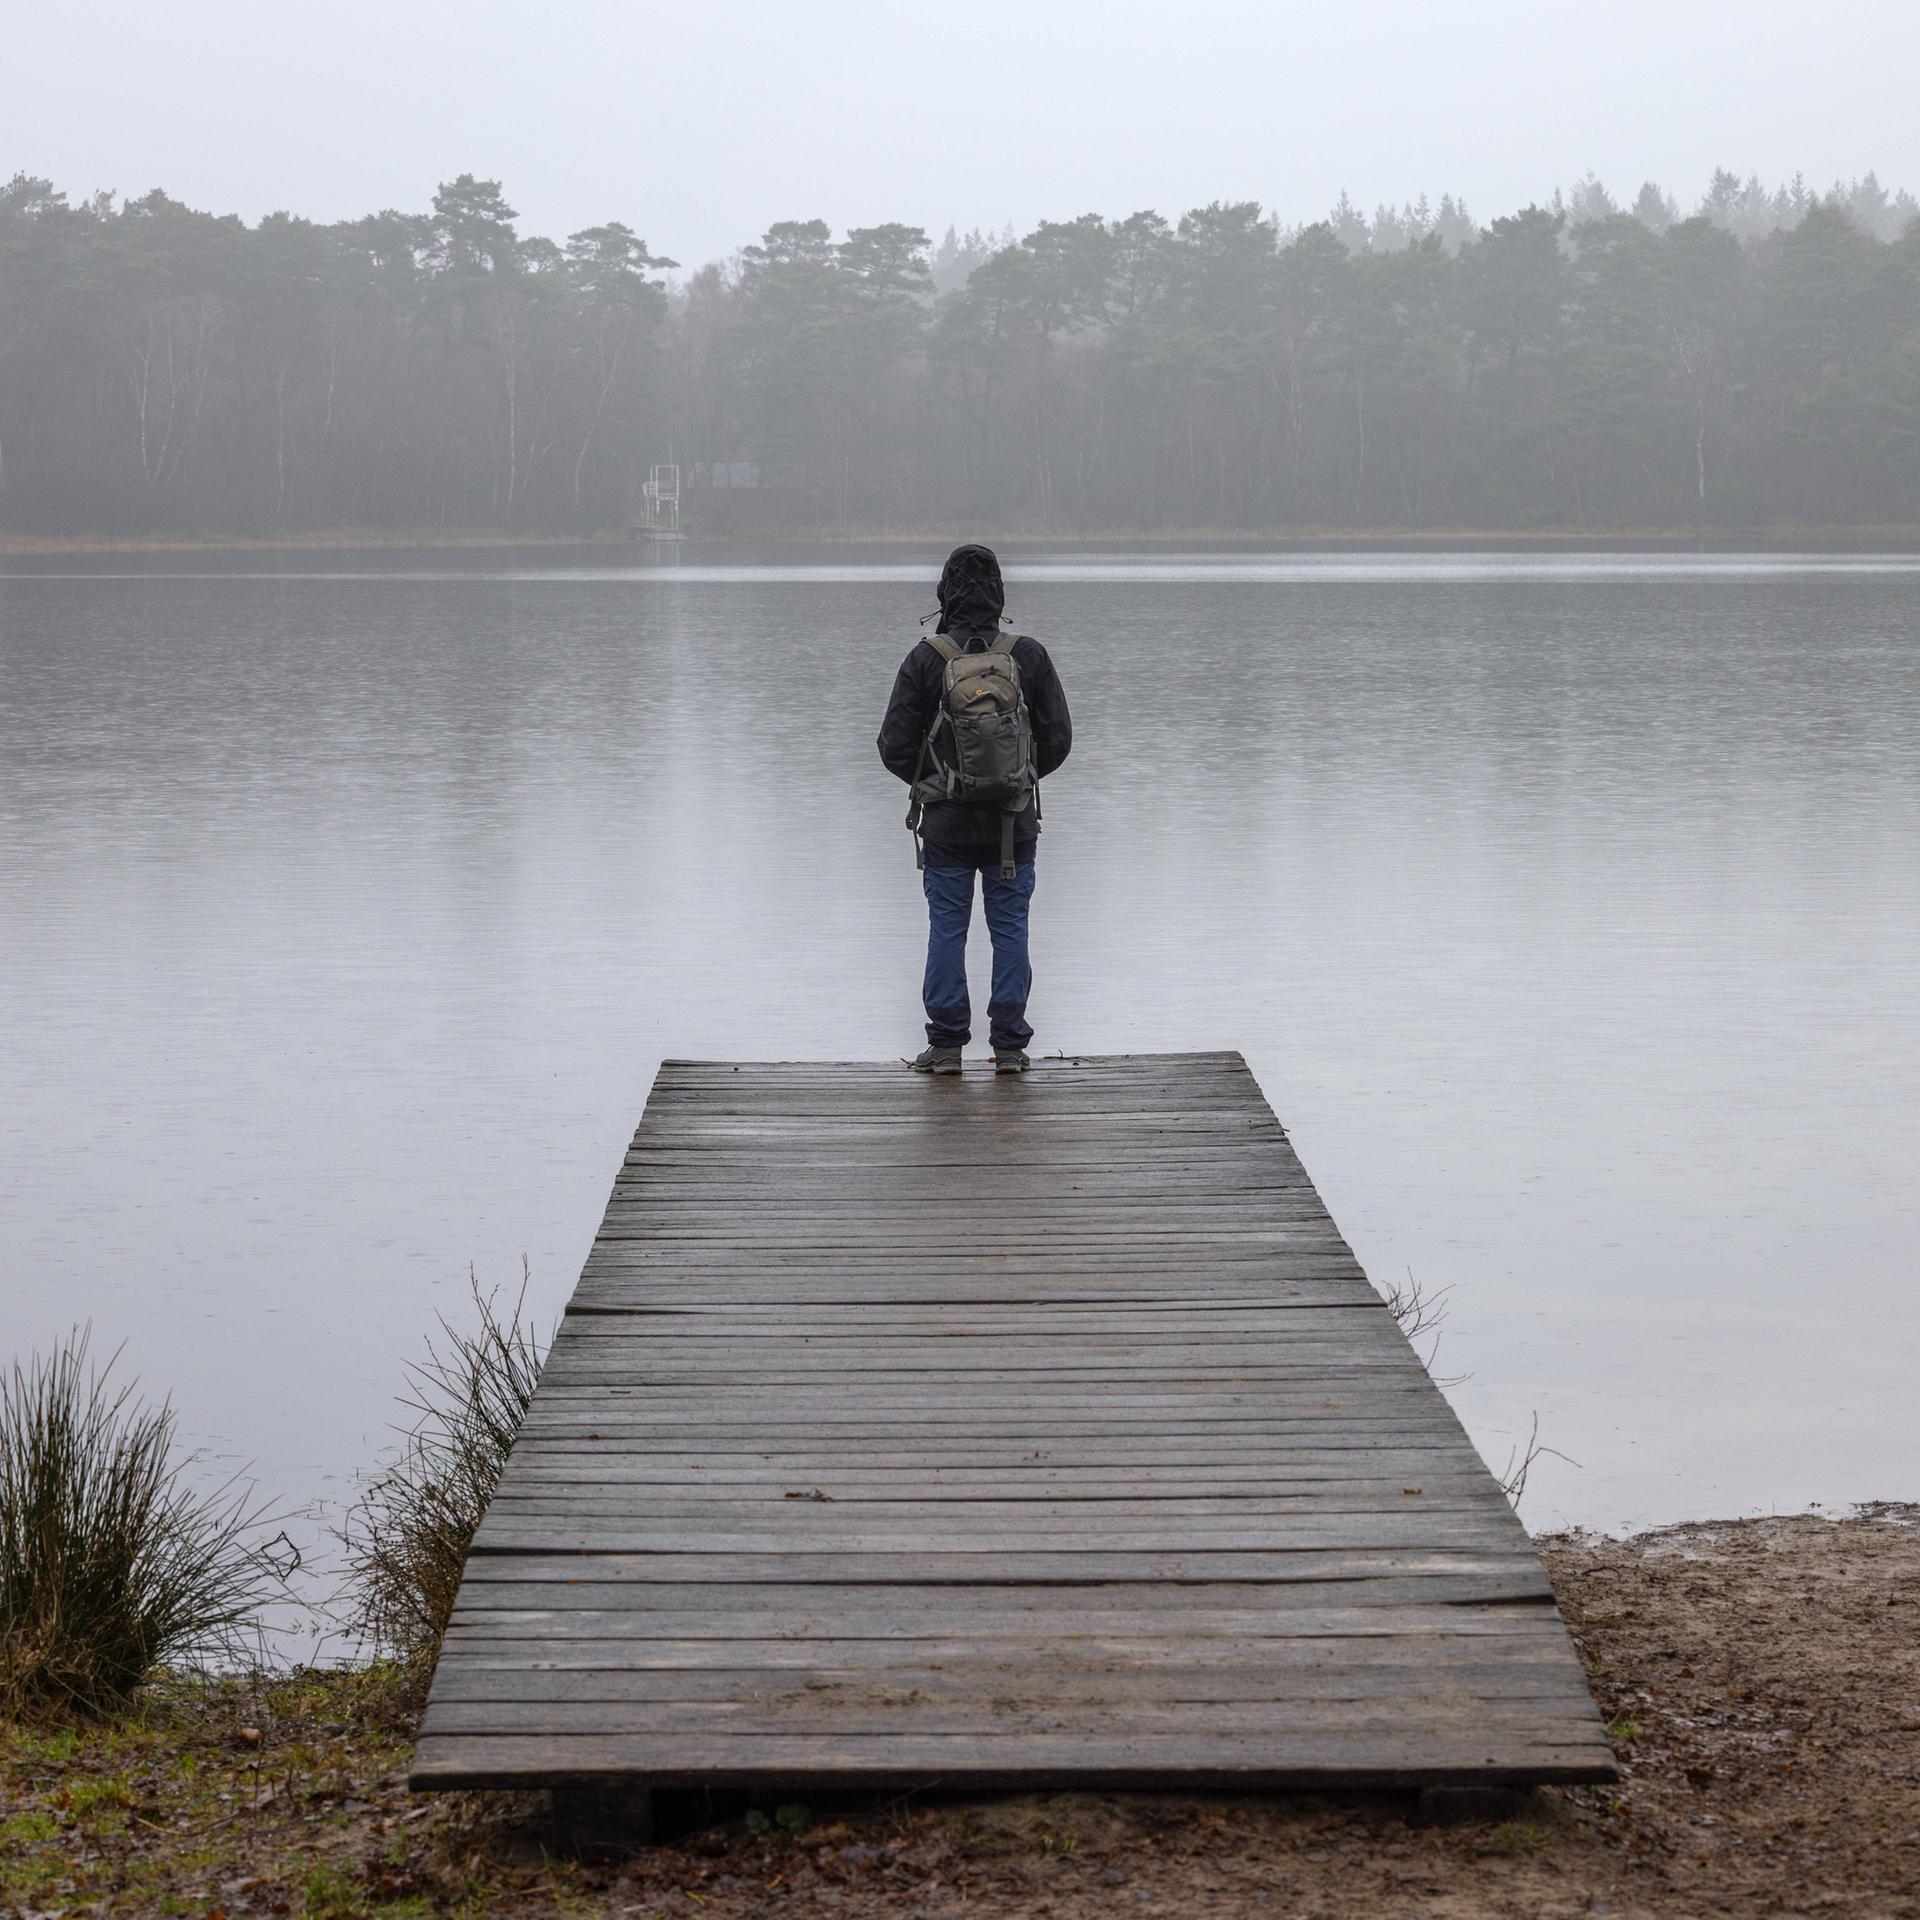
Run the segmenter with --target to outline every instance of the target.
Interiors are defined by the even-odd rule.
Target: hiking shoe
[[[961,1048],[930,1045],[910,1063],[913,1070],[922,1073],[942,1075],[956,1075],[962,1073],[962,1052]]]
[[[1029,1057],[1023,1050],[1014,1049],[994,1053],[993,1061],[995,1074],[1018,1074],[1027,1072],[1031,1064]]]

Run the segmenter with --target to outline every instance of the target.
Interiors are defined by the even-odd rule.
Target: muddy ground
[[[377,1673],[161,1689],[134,1720],[113,1729],[0,1734],[0,1914],[304,1915],[680,1916],[913,1917],[1325,1916],[1325,1920],[1480,1920],[1480,1916],[1821,1914],[1920,1917],[1920,1507],[1879,1507],[1837,1522],[1813,1517],[1675,1528],[1628,1541],[1559,1536],[1540,1543],[1626,1770],[1618,1788],[1539,1792],[1494,1813],[1423,1826],[1402,1798],[1048,1794],[790,1810],[799,1832],[736,1820],[608,1867],[551,1860],[532,1803],[484,1795],[415,1802],[403,1790],[407,1724],[392,1683]]]

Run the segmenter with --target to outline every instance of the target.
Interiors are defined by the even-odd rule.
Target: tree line
[[[1908,524],[1920,517],[1920,206],[1868,177],[1821,193],[1719,174],[1691,214],[1651,183],[1624,207],[1596,180],[1481,226],[1451,197],[1285,228],[1254,203],[1043,222],[1028,234],[930,235],[904,223],[834,233],[823,220],[782,222],[732,258],[685,274],[619,221],[553,240],[521,236],[499,184],[463,175],[438,189],[429,211],[319,225],[281,212],[250,226],[152,194],[78,202],[24,174],[0,190],[0,529],[27,535],[295,534],[315,530],[597,532],[629,526],[650,464],[680,464],[693,525],[742,530],[929,529],[968,519],[1015,531],[1613,529]]]

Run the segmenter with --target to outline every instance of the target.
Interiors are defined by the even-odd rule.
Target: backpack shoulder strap
[[[1009,632],[998,633],[987,651],[1010,656],[1018,640],[1024,636]]]
[[[956,644],[945,634],[929,634],[921,636],[924,642],[934,649],[943,659],[950,663],[963,657],[964,650]]]

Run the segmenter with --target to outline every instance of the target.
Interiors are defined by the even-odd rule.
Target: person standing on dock
[[[1028,1070],[1029,916],[1040,822],[1038,785],[1067,759],[1073,734],[1064,691],[1045,647],[1033,637],[1000,632],[1006,594],[996,554],[985,546],[966,544],[949,554],[938,585],[939,620],[934,636],[918,641],[899,669],[877,742],[881,760],[912,792],[908,815],[929,912],[929,939],[923,993],[928,1045],[911,1066],[929,1074],[957,1074],[971,1033],[966,947],[977,872],[994,953],[988,1031],[997,1073]]]

